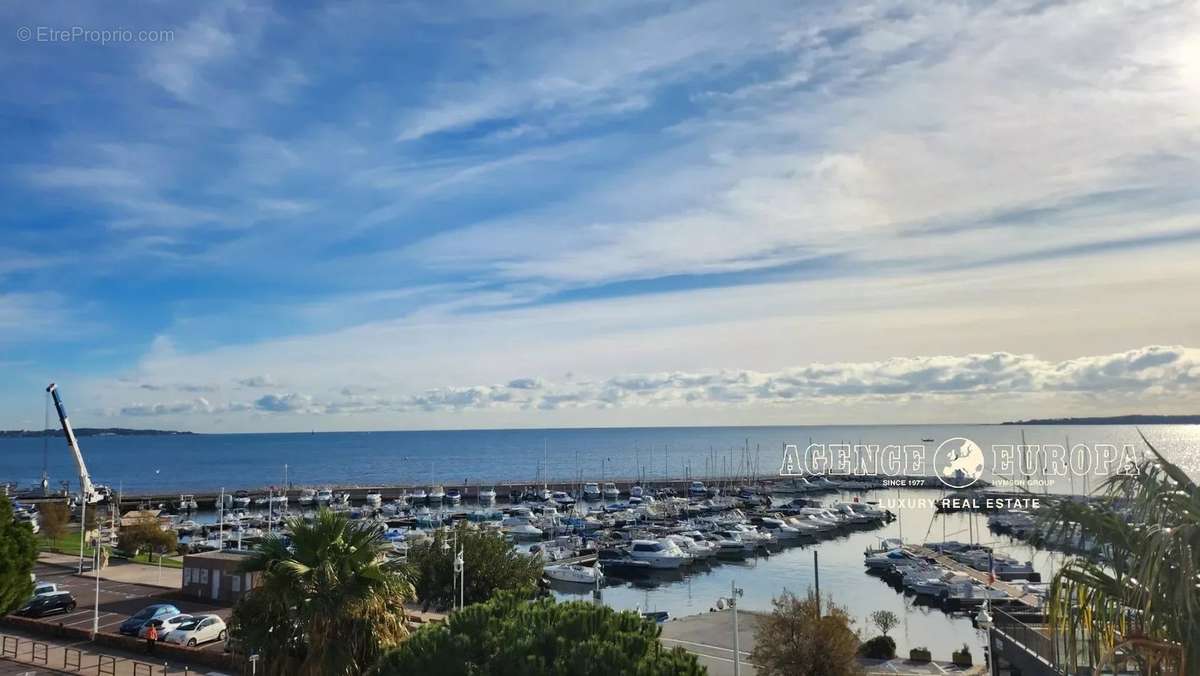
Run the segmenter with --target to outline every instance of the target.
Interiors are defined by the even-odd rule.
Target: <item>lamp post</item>
[[[81,495],[80,532],[80,544],[79,567],[78,574],[83,575],[84,557],[84,547],[86,540],[86,525],[87,495],[81,490],[80,497]]]
[[[743,595],[743,589],[736,587],[736,582],[731,579],[731,596],[726,599],[718,599],[718,608],[724,602],[731,610],[732,618],[733,640],[733,670],[734,676],[740,676],[740,641],[738,625],[737,598]]]
[[[99,574],[100,566],[100,543],[97,542],[95,548],[95,563],[93,569],[95,589],[92,636],[94,641],[98,633],[99,621],[99,604],[100,578]]]
[[[442,542],[442,551],[449,551],[453,549],[455,553],[452,566],[454,584],[457,586],[459,594],[457,610],[461,610],[465,604],[465,565],[463,557],[463,552],[459,544],[457,537],[457,532],[451,531],[447,536],[449,541]]]

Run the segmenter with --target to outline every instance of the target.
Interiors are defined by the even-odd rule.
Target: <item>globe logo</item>
[[[947,439],[940,444],[935,452],[933,460],[934,470],[939,480],[948,487],[959,489],[966,488],[974,484],[982,477],[984,470],[984,452],[977,443],[965,438],[957,437]]]

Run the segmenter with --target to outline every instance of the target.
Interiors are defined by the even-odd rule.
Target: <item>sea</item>
[[[436,483],[473,486],[497,483],[621,479],[704,478],[718,476],[779,474],[788,444],[807,450],[810,444],[891,445],[919,444],[928,447],[927,462],[940,442],[955,438],[969,439],[985,450],[997,445],[1128,445],[1139,454],[1147,449],[1137,429],[1131,426],[945,425],[861,426],[685,427],[226,434],[82,437],[79,442],[94,482],[133,494],[250,489],[283,485],[285,480],[292,485],[403,485]],[[0,482],[35,485],[45,467],[53,486],[66,479],[77,489],[77,472],[61,434],[53,437],[0,438]],[[1200,472],[1200,425],[1154,425],[1140,430],[1154,447],[1191,473]],[[1050,491],[1080,492],[1100,477],[1071,476],[1051,479]],[[993,479],[988,467],[982,478]]]
[[[923,445],[933,448],[950,439],[967,438],[986,450],[998,445],[1130,446],[1137,455],[1147,452],[1147,442],[1194,477],[1200,474],[1200,425],[1117,426],[913,425],[903,426],[698,427],[365,432],[86,437],[79,440],[94,481],[128,493],[162,494],[262,488],[284,484],[322,486],[430,484],[478,486],[499,483],[620,479],[705,478],[731,475],[769,477],[783,469],[788,444],[805,450],[810,444]],[[877,634],[867,618],[878,609],[892,610],[902,621],[891,633],[903,655],[912,647],[927,647],[941,660],[966,643],[980,657],[987,639],[966,614],[949,614],[937,607],[924,606],[863,571],[863,551],[889,536],[912,542],[956,540],[987,544],[1022,561],[1029,560],[1046,580],[1063,565],[1065,555],[1036,550],[1023,542],[988,532],[984,516],[965,512],[938,514],[930,503],[941,491],[898,487],[823,497],[828,500],[869,500],[896,504],[899,519],[877,530],[857,532],[741,562],[721,562],[680,575],[662,574],[638,582],[613,580],[602,590],[603,602],[616,608],[668,612],[672,618],[710,611],[735,586],[744,590],[740,608],[765,613],[784,589],[802,595],[819,584],[821,595],[845,607],[866,638]],[[45,466],[53,486],[68,480],[77,491],[76,471],[61,435],[50,438],[0,438],[0,481],[27,486],[37,483]],[[1081,493],[1098,488],[1105,475],[1054,477],[1031,491]],[[556,585],[552,592],[560,599],[590,600],[592,591]],[[983,479],[1000,480],[988,467]]]

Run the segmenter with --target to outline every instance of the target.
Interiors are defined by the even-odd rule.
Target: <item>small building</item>
[[[122,527],[133,526],[148,521],[157,521],[161,527],[170,523],[170,517],[161,510],[153,509],[140,509],[126,512],[120,519],[119,524]]]
[[[236,602],[248,591],[259,583],[259,573],[241,573],[239,568],[251,552],[234,550],[220,550],[185,555],[183,563],[182,590],[184,594],[202,601],[232,604]]]

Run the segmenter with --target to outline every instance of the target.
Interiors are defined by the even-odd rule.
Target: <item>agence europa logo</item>
[[[1055,477],[1105,476],[1115,474],[1137,474],[1137,448],[1131,444],[1076,444],[1069,447],[1059,444],[995,444],[987,449],[965,437],[955,437],[944,441],[931,451],[925,444],[833,444],[815,443],[803,448],[790,444],[784,446],[779,474],[784,477],[825,476],[850,476],[892,479],[936,476],[946,486],[957,489],[968,488],[988,475],[995,485],[1030,485],[1036,483],[1052,483]]]

